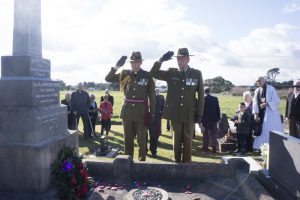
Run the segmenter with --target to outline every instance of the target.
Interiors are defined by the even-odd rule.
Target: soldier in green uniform
[[[147,126],[150,125],[152,116],[154,116],[155,108],[155,85],[152,77],[149,72],[145,71],[141,68],[142,61],[142,57],[140,52],[133,52],[130,58],[131,70],[122,70],[120,73],[116,74],[116,72],[119,68],[123,66],[127,58],[126,56],[122,56],[115,66],[111,68],[111,70],[108,74],[105,79],[108,82],[116,82],[120,83],[120,89],[123,93],[125,98],[121,110],[120,116],[123,120],[124,136],[125,150],[125,154],[133,156],[134,152],[134,139],[137,134],[137,141],[139,150],[138,155],[138,159],[141,161],[145,161],[146,157],[147,145],[146,141],[147,139]],[[149,111],[149,104],[150,106],[150,114]]]
[[[201,71],[189,67],[190,56],[187,48],[179,48],[177,56],[178,68],[170,68],[166,71],[160,69],[163,61],[170,60],[174,53],[170,51],[162,56],[159,61],[155,62],[150,72],[153,77],[157,79],[167,81],[168,89],[165,108],[163,112],[163,117],[171,121],[174,130],[173,143],[174,156],[175,162],[191,162],[192,146],[192,142],[195,125],[195,122],[201,122],[204,104],[204,91]]]

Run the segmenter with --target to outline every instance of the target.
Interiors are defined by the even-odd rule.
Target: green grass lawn
[[[109,145],[115,148],[120,148],[119,154],[124,154],[123,135],[124,133],[120,118],[118,118],[120,112],[120,108],[123,100],[123,97],[121,93],[116,91],[111,91],[110,93],[114,98],[115,103],[114,106],[114,115],[113,115],[111,132],[108,137],[109,141]],[[162,119],[162,134],[159,138],[158,150],[158,154],[157,158],[151,158],[150,154],[152,153],[148,154],[147,161],[156,162],[173,161],[173,154],[172,145],[173,147],[172,136],[173,132],[166,132],[166,120]],[[208,153],[202,153],[200,149],[202,145],[202,138],[200,133],[196,133],[196,137],[193,141],[193,147],[192,158],[193,162],[220,162],[220,157],[228,154],[224,153],[219,153],[215,155]],[[238,107],[238,104],[242,101],[242,97],[238,97],[227,95],[217,95],[220,103],[220,107],[222,112],[227,114],[228,118],[229,117],[233,116]],[[100,144],[98,138],[94,139],[84,140],[82,132],[83,132],[82,122],[80,120],[79,125],[79,149],[80,153],[87,154],[94,151]],[[101,97],[103,95],[104,91],[98,91],[94,92],[88,92],[95,94],[98,105]],[[283,114],[285,107],[285,101],[281,100],[280,107],[280,113]],[[135,152],[134,159],[137,160],[137,144],[135,140]],[[100,134],[100,126],[99,123],[96,127],[96,134]],[[64,92],[60,92],[60,99],[64,99]],[[109,158],[100,157],[99,159],[106,160],[112,160]]]

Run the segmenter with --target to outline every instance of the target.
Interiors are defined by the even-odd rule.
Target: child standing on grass
[[[113,111],[112,106],[112,105],[108,100],[108,96],[107,93],[104,97],[104,101],[100,103],[99,111],[101,115],[101,135],[103,135],[105,129],[106,133],[107,136],[110,130],[111,124],[111,115]]]
[[[239,110],[235,116],[232,119],[233,122],[236,127],[237,135],[238,133],[238,138],[240,146],[241,152],[239,152],[239,155],[244,156],[246,152],[246,138],[249,133],[250,128],[251,118],[250,114],[247,112],[246,111],[246,106],[244,102],[241,102],[239,105]]]

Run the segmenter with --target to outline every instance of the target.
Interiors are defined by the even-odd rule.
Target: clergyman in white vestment
[[[255,120],[261,120],[262,126],[262,132],[260,136],[256,136],[253,145],[253,149],[260,149],[260,146],[265,143],[269,143],[269,137],[270,131],[283,131],[283,125],[280,118],[279,110],[279,106],[280,100],[274,87],[266,84],[264,77],[259,77],[256,82],[259,87],[255,90],[254,94],[253,103],[253,112]]]

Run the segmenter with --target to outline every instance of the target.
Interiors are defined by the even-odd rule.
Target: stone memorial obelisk
[[[67,129],[67,108],[60,105],[59,98],[59,82],[50,80],[50,60],[42,58],[41,15],[41,0],[15,0],[14,5],[13,56],[1,56],[2,67],[1,70],[0,89],[1,93],[0,102],[0,192],[42,192],[49,187],[51,173],[50,168],[59,151],[64,145],[74,147],[78,149],[78,136],[76,131],[71,131]]]

